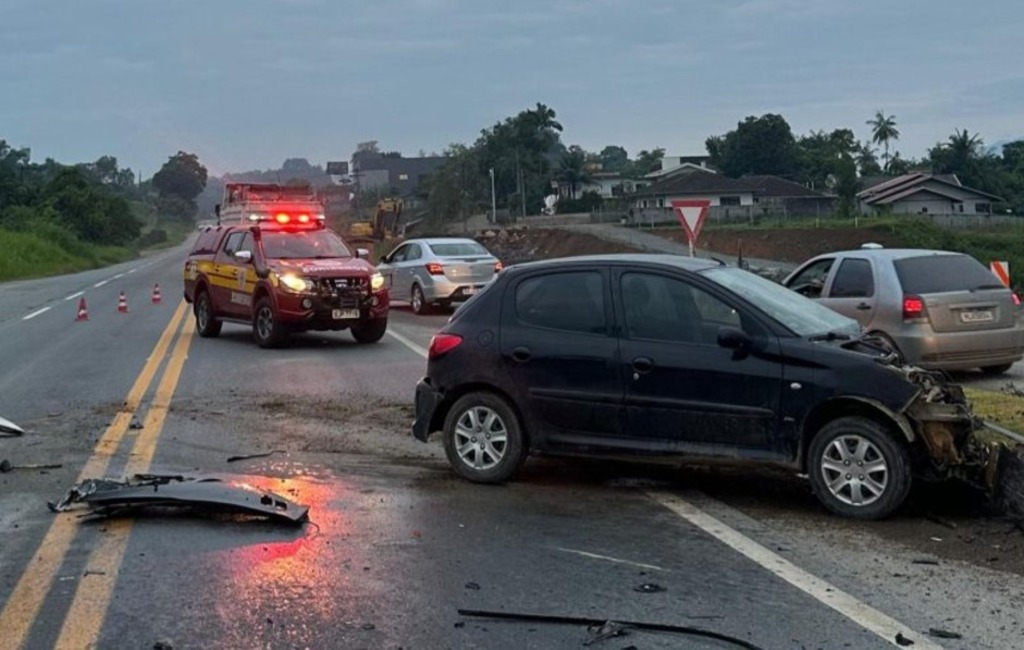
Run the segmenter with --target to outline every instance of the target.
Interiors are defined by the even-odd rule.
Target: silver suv
[[[959,370],[978,368],[989,374],[1001,374],[1024,357],[1024,335],[1019,298],[978,261],[962,253],[916,249],[887,249],[872,246],[861,249],[824,254],[808,260],[783,281],[784,285],[860,322],[865,331],[886,339],[899,353],[906,362],[930,369]]]

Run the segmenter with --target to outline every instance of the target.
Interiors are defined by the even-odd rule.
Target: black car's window
[[[999,281],[992,273],[973,257],[957,254],[929,255],[895,260],[894,264],[903,292],[910,294],[924,294],[957,291],[967,291],[985,288],[998,288]]]
[[[740,318],[737,312],[714,296],[681,280],[654,274],[629,272],[621,276],[620,287],[625,316],[626,335],[630,338],[692,343],[714,343],[718,328],[722,326],[740,327]]]
[[[815,297],[819,295],[834,261],[832,258],[826,258],[812,263],[794,276],[786,282],[786,286],[805,295]]]
[[[837,271],[830,290],[830,297],[869,297],[874,295],[874,278],[870,260],[858,258],[849,258],[842,261]]]
[[[566,331],[601,334],[607,333],[602,275],[596,271],[556,273],[528,278],[517,286],[515,299],[517,316],[520,323],[531,326]]]

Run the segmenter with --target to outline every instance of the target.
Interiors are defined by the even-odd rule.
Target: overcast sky
[[[66,163],[90,161],[108,153],[148,177],[179,149],[196,153],[213,173],[277,167],[288,157],[306,157],[312,164],[348,159],[357,142],[376,139],[385,150],[441,152],[451,142],[471,143],[483,129],[540,101],[554,108],[564,128],[563,141],[596,151],[611,143],[624,146],[630,153],[661,146],[671,155],[703,155],[705,137],[726,132],[747,115],[782,113],[798,136],[817,129],[852,128],[860,139],[871,137],[865,122],[879,109],[895,116],[901,136],[895,147],[906,157],[916,157],[960,127],[981,135],[987,144],[1024,136],[1024,3],[1011,1],[911,0],[250,0],[2,0],[0,7],[0,137],[16,147],[30,147],[35,162],[50,157]]]

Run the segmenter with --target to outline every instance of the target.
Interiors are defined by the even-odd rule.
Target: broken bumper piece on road
[[[73,504],[84,503],[97,514],[108,515],[130,508],[163,507],[175,507],[256,515],[297,524],[307,520],[309,508],[271,492],[261,490],[245,484],[229,483],[216,478],[194,478],[177,475],[139,474],[128,480],[88,479],[71,488],[63,498],[48,505],[53,512],[67,511]]]

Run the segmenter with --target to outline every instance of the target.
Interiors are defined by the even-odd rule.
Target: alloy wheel
[[[455,429],[455,444],[459,459],[474,470],[488,470],[499,464],[506,454],[508,443],[508,434],[505,424],[497,412],[486,406],[476,406],[466,410],[458,420]]]
[[[886,491],[889,481],[889,469],[881,450],[869,440],[859,435],[851,434],[838,437],[828,444],[820,460],[820,470],[827,488],[834,497],[845,504],[856,506],[867,506],[878,500]]]

